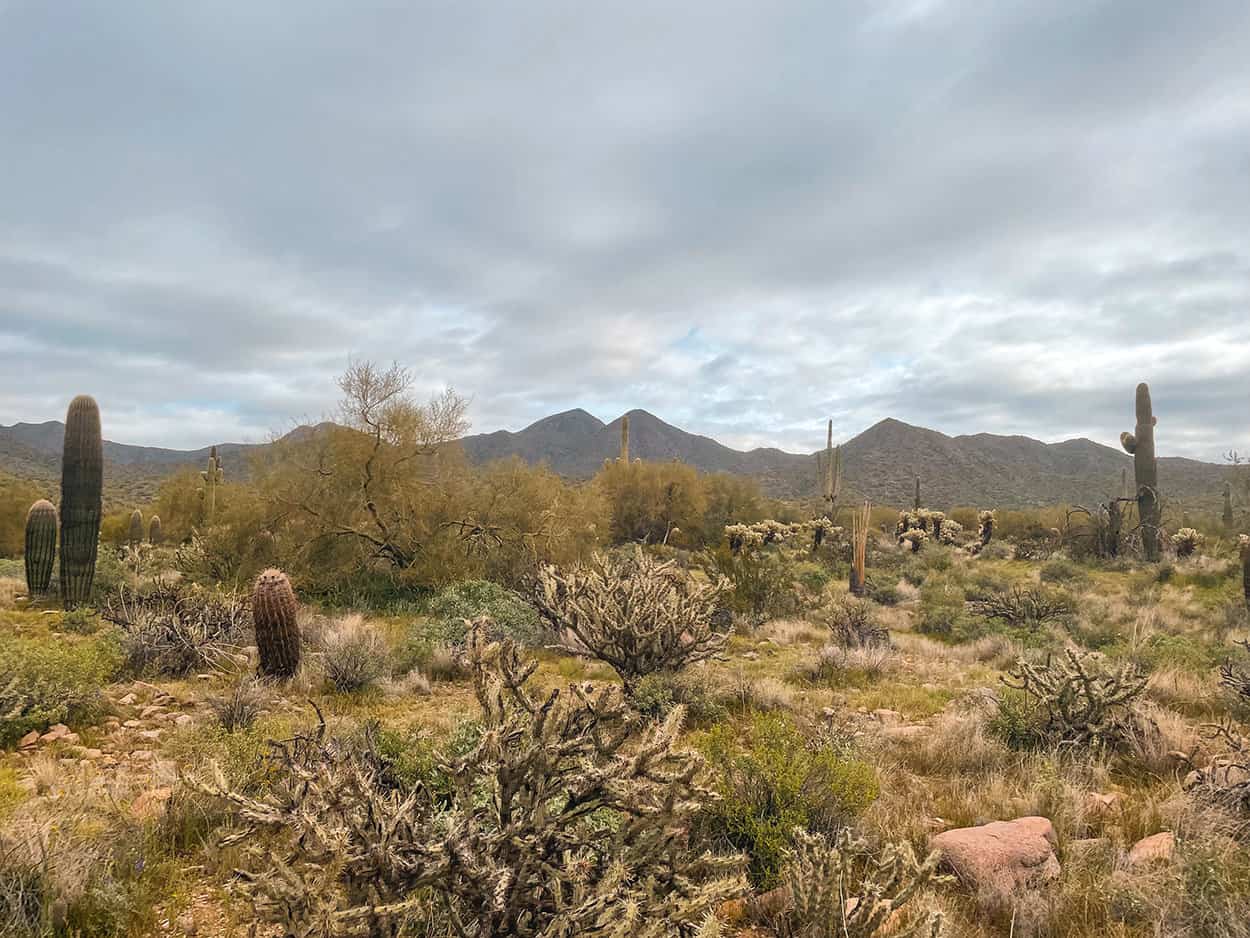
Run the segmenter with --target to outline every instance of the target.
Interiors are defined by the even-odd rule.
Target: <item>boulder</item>
[[[1135,843],[1129,851],[1125,863],[1130,867],[1143,867],[1159,862],[1166,862],[1173,857],[1175,850],[1175,837],[1172,832],[1164,831],[1144,838]]]
[[[1035,886],[1058,878],[1061,868],[1055,853],[1056,837],[1051,821],[1045,817],[1031,816],[1008,821],[998,821],[975,827],[948,830],[931,838],[931,846],[941,853],[943,861],[970,890],[988,900],[1007,901],[1018,888]]]

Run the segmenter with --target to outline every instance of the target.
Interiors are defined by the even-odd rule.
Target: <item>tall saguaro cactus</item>
[[[97,557],[102,506],[103,456],[99,406],[91,396],[81,395],[72,400],[67,411],[63,451],[60,518],[61,537],[59,586],[63,603],[68,610],[90,599]]]
[[[915,479],[915,486],[913,510],[919,513],[921,506],[921,481],[918,475]]]
[[[1157,464],[1154,434],[1157,421],[1153,414],[1149,386],[1144,382],[1137,385],[1135,402],[1136,424],[1134,433],[1125,432],[1121,433],[1121,443],[1126,452],[1134,456],[1136,495],[1145,557],[1152,562],[1159,559],[1159,540],[1160,508],[1157,477]]]
[[[1243,577],[1243,591],[1245,598],[1247,608],[1250,609],[1250,535],[1243,534],[1239,536],[1239,545],[1240,557],[1243,569],[1242,573]]]
[[[822,498],[825,503],[825,512],[832,520],[836,516],[836,503],[841,490],[840,453],[840,446],[835,448],[833,444],[833,435],[832,420],[829,420],[827,426],[827,443],[823,453],[817,452],[817,464],[821,487]]]
[[[1222,522],[1226,531],[1231,531],[1234,525],[1234,516],[1232,502],[1232,487],[1230,482],[1225,482],[1223,496],[1223,503]]]
[[[619,461],[624,465],[629,465],[629,414],[622,415],[621,426],[621,437]]]
[[[296,599],[288,577],[278,569],[264,570],[257,578],[252,592],[252,611],[260,671],[265,677],[290,678],[298,671],[301,649],[301,639],[297,616]]]
[[[220,464],[216,446],[212,446],[210,452],[206,469],[200,473],[205,485],[204,493],[205,505],[205,517],[206,523],[212,523],[215,511],[216,486],[224,480],[224,471]]]
[[[25,573],[28,592],[31,598],[47,594],[50,585],[53,569],[57,538],[58,514],[52,503],[41,498],[30,507],[26,520],[24,553]]]

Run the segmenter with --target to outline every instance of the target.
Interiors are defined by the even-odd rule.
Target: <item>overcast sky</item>
[[[741,448],[762,444],[809,452],[821,445],[827,416],[844,439],[888,415],[950,433],[1021,433],[1050,441],[1084,435],[1111,444],[1132,424],[1134,384],[1148,379],[1154,392],[1160,452],[1217,460],[1230,445],[1250,450],[1250,3],[1123,0],[780,2],[342,2],[89,3],[0,0],[0,424],[62,418],[70,396],[87,391],[99,398],[109,439],[187,448],[224,440],[257,440],[333,408],[334,378],[352,356],[409,364],[424,394],[448,385],[471,397],[474,430],[517,429],[542,416],[579,405],[608,421],[633,406]]]

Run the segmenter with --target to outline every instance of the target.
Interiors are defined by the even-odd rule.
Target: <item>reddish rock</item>
[[[1055,852],[1056,838],[1052,824],[1047,818],[1034,816],[947,831],[932,837],[931,846],[942,854],[943,860],[973,892],[990,899],[1008,900],[1013,892],[1021,887],[1035,886],[1057,878],[1061,870]]]
[[[1175,838],[1172,832],[1165,831],[1144,838],[1133,845],[1126,858],[1127,865],[1131,867],[1138,867],[1168,861],[1173,857],[1175,850]]]

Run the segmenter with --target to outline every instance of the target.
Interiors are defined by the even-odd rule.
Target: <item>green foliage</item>
[[[482,724],[479,720],[465,720],[457,723],[449,735],[436,740],[418,729],[401,730],[378,728],[374,731],[377,754],[381,757],[381,774],[383,784],[405,794],[410,793],[420,787],[441,805],[451,805],[455,789],[455,779],[446,769],[444,759],[454,760],[468,755],[481,742]]]
[[[704,725],[716,722],[726,717],[734,690],[718,679],[706,669],[687,669],[679,672],[664,671],[652,673],[640,679],[633,700],[634,706],[642,713],[656,720],[662,720],[677,706],[684,706],[688,724]]]
[[[1089,574],[1085,568],[1066,557],[1056,556],[1044,563],[1039,574],[1042,582],[1060,584],[1076,589],[1083,588],[1089,584]]]
[[[731,725],[715,726],[702,741],[701,748],[707,758],[714,787],[722,798],[702,813],[697,831],[710,841],[747,852],[749,859],[749,879],[759,890],[776,886],[795,831],[832,832],[848,824],[877,798],[878,784],[873,767],[847,751],[847,747],[829,739],[805,735],[789,716],[772,713],[755,715],[741,732]]]
[[[548,636],[537,612],[521,595],[512,590],[487,580],[470,580],[447,587],[429,601],[427,611],[431,621],[426,630],[426,635],[443,643],[455,645],[464,644],[466,621],[486,616],[492,619],[499,636],[507,637],[527,646],[538,646],[545,643]]]
[[[99,630],[101,622],[94,610],[84,607],[80,607],[63,613],[60,618],[59,627],[61,631],[85,635],[93,634]]]
[[[921,592],[917,630],[924,634],[942,638],[951,638],[958,635],[966,620],[965,595],[961,584],[950,577],[938,577],[924,583]]]
[[[33,638],[0,634],[0,746],[9,745],[31,730],[42,730],[57,722],[74,722],[92,714],[100,702],[100,691],[117,673],[123,657],[113,633],[77,640],[51,640],[45,636]]]
[[[744,551],[735,554],[725,545],[703,555],[705,567],[712,578],[724,578],[732,584],[733,590],[726,597],[727,604],[736,612],[750,619],[753,624],[794,613],[799,608],[799,597],[795,566],[782,551],[767,549]]]
[[[1005,688],[1000,691],[998,705],[987,721],[987,730],[994,736],[1000,739],[1012,749],[1021,750],[1037,749],[1045,744],[1045,713],[1034,699],[1020,689]]]
[[[49,496],[49,489],[32,482],[0,472],[0,557],[21,557],[24,547],[27,515],[32,503]]]

